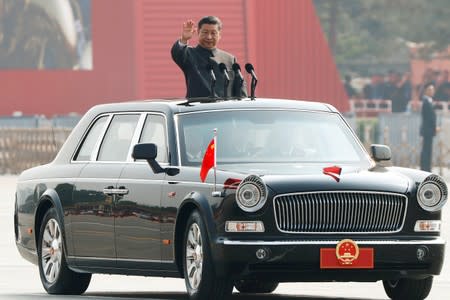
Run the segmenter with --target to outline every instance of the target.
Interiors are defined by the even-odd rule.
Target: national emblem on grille
[[[359,253],[359,248],[358,246],[353,240],[349,239],[344,239],[337,244],[336,249],[336,256],[338,260],[341,265],[352,265],[354,260],[358,259]]]

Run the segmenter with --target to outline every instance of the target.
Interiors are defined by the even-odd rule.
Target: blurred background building
[[[11,115],[15,110],[27,114],[42,114],[49,116],[73,112],[83,113],[94,104],[135,99],[183,97],[185,93],[184,76],[170,58],[170,48],[179,37],[183,22],[189,18],[196,20],[206,15],[219,15],[224,24],[220,47],[236,55],[241,65],[250,62],[254,65],[259,78],[257,96],[303,99],[329,102],[345,112],[350,108],[334,61],[323,34],[312,1],[236,0],[217,1],[199,0],[188,1],[180,0],[94,0],[0,0],[3,7],[1,15],[0,68],[0,115]]]
[[[256,93],[258,97],[292,98],[332,103],[343,113],[366,147],[373,143],[385,143],[393,149],[393,164],[417,168],[421,146],[420,127],[420,96],[424,83],[432,81],[437,87],[435,106],[441,130],[434,142],[434,166],[441,169],[450,167],[450,86],[448,75],[450,68],[450,25],[447,17],[450,13],[449,0],[364,0],[190,0],[0,0],[0,173],[16,173],[28,167],[50,161],[84,112],[94,105],[107,102],[160,98],[182,98],[185,94],[184,76],[170,57],[170,47],[179,38],[183,22],[189,19],[197,20],[206,15],[218,15],[225,25],[219,47],[236,55],[241,66],[250,61],[254,65],[259,79]]]

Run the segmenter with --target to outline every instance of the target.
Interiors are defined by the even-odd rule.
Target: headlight
[[[238,205],[243,211],[250,212],[254,212],[262,208],[265,203],[267,199],[267,188],[262,179],[255,175],[248,175],[239,185],[236,194],[236,201]]]
[[[418,189],[417,196],[418,202],[421,207],[425,210],[430,211],[436,211],[440,210],[447,201],[448,193],[447,187],[445,183],[442,178],[434,174],[427,177],[420,185]]]

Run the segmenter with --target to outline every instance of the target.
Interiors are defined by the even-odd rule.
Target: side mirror
[[[391,151],[389,147],[385,145],[377,144],[372,144],[370,148],[371,150],[371,155],[373,159],[377,162],[382,161],[389,161],[391,158]]]
[[[157,148],[156,144],[150,143],[145,143],[141,144],[136,144],[133,148],[132,157],[135,159],[142,159],[146,160],[155,174],[164,173],[170,176],[176,175],[180,172],[178,168],[162,168],[160,164],[156,161],[157,153]]]
[[[149,143],[151,144],[136,144],[133,149],[132,156],[134,159],[155,160],[157,156],[157,148],[156,144],[155,144]]]

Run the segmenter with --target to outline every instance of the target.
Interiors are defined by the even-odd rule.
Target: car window
[[[81,146],[74,160],[77,161],[89,161],[94,150],[96,144],[104,127],[107,120],[108,116],[103,116],[98,118],[95,122],[90,129]]]
[[[217,164],[256,163],[360,163],[368,163],[366,152],[362,148],[342,119],[338,114],[300,111],[266,110],[232,110],[230,111],[193,113],[179,115],[180,151],[182,164],[193,166],[200,165],[206,148],[213,137],[213,130],[217,127]]]
[[[168,162],[168,155],[166,131],[165,120],[163,116],[159,115],[148,115],[146,119],[142,133],[140,138],[139,143],[153,143],[157,145],[157,149],[158,153],[156,159],[159,162]]]
[[[139,114],[125,114],[123,115],[115,115],[112,120],[106,133],[99,151],[98,161],[126,161],[129,151],[131,143],[139,118]]]

